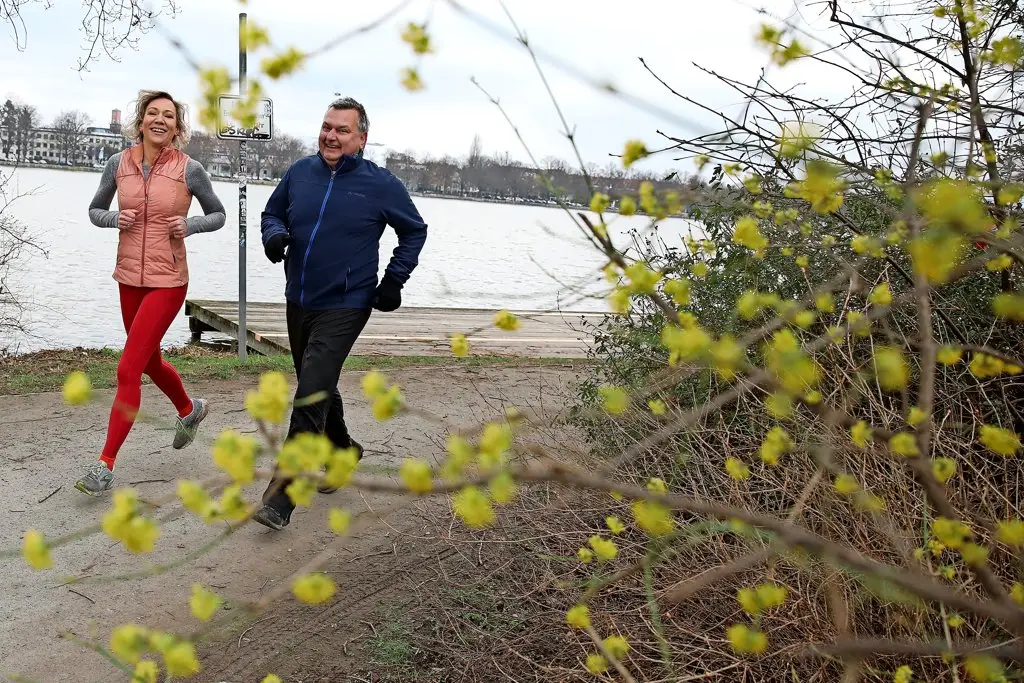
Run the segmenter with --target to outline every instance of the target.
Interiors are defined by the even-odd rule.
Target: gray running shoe
[[[176,421],[175,433],[173,443],[173,449],[181,449],[191,444],[196,436],[199,424],[208,414],[208,402],[204,399],[192,399],[193,409],[191,413],[184,418],[178,417]]]
[[[88,495],[96,497],[101,495],[112,487],[114,475],[103,462],[96,462],[88,468],[85,475],[76,482],[75,488]]]

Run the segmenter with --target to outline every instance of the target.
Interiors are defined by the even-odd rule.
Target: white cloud
[[[499,110],[469,81],[473,76],[500,101],[538,158],[550,155],[573,157],[557,115],[527,52],[513,41],[478,27],[443,2],[419,1],[374,30],[354,38],[316,59],[292,78],[267,84],[268,95],[274,99],[276,130],[312,139],[325,107],[336,91],[352,95],[366,104],[371,121],[371,139],[395,149],[461,156],[467,152],[474,134],[480,133],[486,152],[507,152],[525,161],[526,154]],[[697,70],[692,63],[712,65],[723,75],[753,81],[767,60],[751,39],[762,17],[737,0],[701,3],[636,0],[626,4],[609,0],[507,0],[508,7],[534,47],[599,79],[606,80],[673,115],[669,119],[586,85],[552,65],[543,68],[587,161],[603,164],[631,137],[640,137],[653,146],[663,143],[655,131],[687,137],[719,126],[713,114],[684,103],[651,78],[639,62],[640,56],[676,89],[720,111],[737,104],[739,96],[712,77]],[[45,11],[31,4],[24,11],[29,30],[27,48],[19,53],[10,39],[0,43],[0,95],[12,95],[37,106],[47,121],[66,108],[83,109],[98,123],[106,123],[113,107],[127,111],[138,88],[165,88],[190,102],[197,102],[198,83],[185,62],[160,33],[147,34],[136,52],[120,52],[118,64],[105,58],[81,75],[73,70],[83,46],[78,17],[69,9]],[[375,3],[325,3],[318,0],[251,0],[244,8],[251,20],[269,28],[276,45],[312,49],[380,15],[385,9]],[[183,41],[197,61],[237,69],[237,27],[239,4],[222,0],[178,0],[182,12],[163,28]],[[421,21],[429,15],[438,51],[421,62],[427,91],[410,95],[399,84],[399,71],[414,62],[410,50],[398,37],[406,21]],[[509,22],[497,1],[467,3],[510,37]],[[642,162],[655,168],[689,167],[665,157]],[[249,57],[250,70],[257,69],[261,54]],[[779,9],[789,6],[782,0],[767,3]],[[808,65],[800,75],[814,76],[815,68]]]

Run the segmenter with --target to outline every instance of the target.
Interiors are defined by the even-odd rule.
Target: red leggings
[[[132,427],[140,406],[142,375],[146,374],[173,403],[181,418],[192,412],[192,403],[175,368],[161,357],[160,342],[185,301],[187,286],[172,288],[138,288],[119,283],[121,308],[127,339],[117,370],[117,389],[110,415],[106,441],[100,458],[112,471],[116,456]]]

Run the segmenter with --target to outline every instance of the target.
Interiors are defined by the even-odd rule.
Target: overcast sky
[[[569,160],[573,152],[560,131],[560,121],[528,56],[521,46],[479,27],[440,2],[421,0],[369,33],[348,41],[284,81],[267,83],[268,96],[274,100],[275,130],[313,140],[325,109],[335,92],[351,95],[366,104],[371,122],[370,140],[398,150],[461,157],[467,153],[475,133],[480,135],[485,153],[507,152],[526,161],[525,151],[499,110],[469,81],[472,76],[500,100],[539,160],[549,154]],[[763,18],[752,8],[763,7],[780,17],[790,13],[793,0],[630,0],[506,0],[511,13],[536,47],[667,111],[672,118],[644,110],[591,87],[549,64],[545,71],[587,161],[604,165],[628,138],[639,137],[653,147],[661,142],[656,130],[685,137],[714,129],[712,116],[676,99],[642,69],[640,56],[676,89],[723,111],[739,104],[737,95],[692,65],[707,65],[726,76],[753,81],[769,59],[752,39]],[[32,4],[23,10],[28,29],[26,49],[18,51],[8,29],[0,45],[0,94],[37,106],[47,124],[63,109],[81,109],[98,125],[106,124],[114,107],[127,112],[139,87],[166,89],[195,106],[199,90],[196,77],[160,32],[145,35],[137,52],[121,52],[118,63],[104,57],[81,75],[74,68],[82,52],[80,3],[57,3],[58,10]],[[295,45],[307,51],[380,15],[395,3],[306,0],[250,0],[245,9],[251,20],[269,28],[277,46]],[[229,0],[178,0],[180,14],[164,23],[165,30],[182,39],[200,63],[225,65],[237,73],[237,16],[242,6]],[[422,21],[429,15],[437,52],[424,58],[420,69],[427,90],[410,94],[401,87],[399,72],[415,58],[399,36],[406,21]],[[489,0],[464,0],[507,35],[512,29],[498,2]],[[814,65],[789,66],[779,80],[814,79]],[[675,162],[667,155],[642,163],[653,168],[692,168],[691,161]],[[265,53],[249,56],[252,69]]]

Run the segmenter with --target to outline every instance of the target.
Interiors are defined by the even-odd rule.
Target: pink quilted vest
[[[129,229],[120,231],[116,266],[112,277],[117,281],[131,286],[165,288],[182,286],[188,284],[188,270],[184,240],[171,238],[169,219],[175,216],[186,217],[193,198],[184,179],[189,157],[179,150],[169,147],[162,149],[150,170],[148,179],[144,178],[142,168],[143,149],[140,143],[122,152],[116,176],[118,206],[120,210],[132,209],[136,211],[135,225]]]

